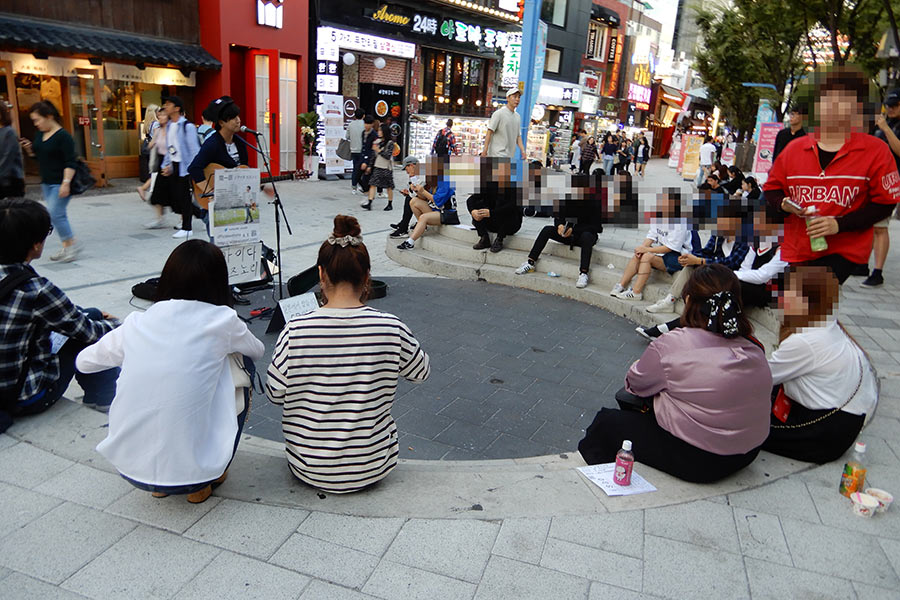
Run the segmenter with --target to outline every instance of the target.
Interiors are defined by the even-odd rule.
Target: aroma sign
[[[409,17],[389,12],[387,5],[382,5],[377,11],[372,14],[371,19],[378,21],[403,26],[408,25],[411,19]]]

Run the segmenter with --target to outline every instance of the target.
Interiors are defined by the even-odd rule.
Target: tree
[[[871,76],[875,76],[884,65],[884,60],[876,58],[879,41],[885,30],[885,4],[883,0],[805,0],[797,5],[797,9],[803,13],[804,19],[812,28],[817,25],[827,31],[834,64],[843,65],[852,60]]]

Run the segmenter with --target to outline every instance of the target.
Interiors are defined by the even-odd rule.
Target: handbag
[[[818,423],[830,417],[845,408],[856,396],[861,386],[864,375],[862,360],[857,352],[857,357],[860,369],[860,378],[854,391],[846,401],[840,406],[833,409],[827,413],[811,420],[805,423],[788,425],[771,425],[771,429],[798,429]],[[786,422],[790,411],[790,406],[794,401],[784,393],[783,384],[777,387],[778,392],[778,396],[775,403],[773,403],[773,413],[781,422]]]
[[[83,193],[92,187],[96,184],[96,180],[93,176],[86,162],[79,158],[76,162],[75,172],[70,185],[70,195],[78,195]]]
[[[349,140],[345,139],[338,140],[339,141],[336,153],[337,156],[344,160],[351,160],[352,156]]]

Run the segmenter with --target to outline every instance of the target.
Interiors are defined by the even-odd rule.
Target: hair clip
[[[347,235],[342,237],[335,237],[333,233],[327,238],[327,242],[332,245],[338,244],[342,247],[346,247],[349,245],[357,246],[363,243],[363,239],[362,235],[356,236]]]

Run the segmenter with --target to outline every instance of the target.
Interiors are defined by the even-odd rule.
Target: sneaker
[[[648,341],[652,341],[662,335],[658,327],[654,327],[646,328],[638,326],[635,330],[639,335]]]
[[[165,223],[163,219],[157,219],[152,221],[151,221],[144,224],[144,228],[149,229],[161,229],[166,227]]]
[[[620,299],[626,300],[630,300],[639,301],[643,299],[643,293],[636,293],[630,288],[614,294],[614,296]]]
[[[59,259],[59,262],[68,263],[75,261],[80,253],[82,248],[80,244],[77,243],[66,247],[63,250],[63,256]]]
[[[515,273],[519,275],[533,272],[536,270],[536,266],[526,260],[520,267],[515,270]]]
[[[587,273],[580,273],[577,279],[575,286],[580,289],[585,288],[588,284],[589,278]]]
[[[392,203],[390,202],[389,201],[383,210],[385,211],[389,211],[393,210]]]
[[[493,253],[496,253],[502,250],[503,246],[503,237],[498,235],[495,239],[493,243],[490,247],[490,251]]]
[[[382,191],[383,192],[379,192],[377,195],[378,198],[386,198],[386,193]]]
[[[65,247],[63,247],[55,253],[53,254],[49,257],[51,261],[58,261],[62,260],[65,256],[66,255],[66,251]]]
[[[884,280],[882,274],[878,273],[878,274],[873,273],[866,278],[860,285],[864,287],[871,288],[878,287],[884,284]]]
[[[176,239],[189,238],[191,234],[191,230],[187,230],[179,229],[172,237]]]
[[[667,294],[664,298],[646,308],[647,312],[654,313],[675,313],[675,308],[676,300],[671,294]]]
[[[615,296],[619,293],[625,290],[625,289],[621,284],[617,283],[611,291],[610,294],[611,296]]]
[[[393,229],[398,229],[400,226],[400,222],[396,223],[389,224],[389,227]]]
[[[91,409],[101,413],[108,414],[110,409],[110,404],[105,405],[101,405],[94,403],[87,402],[83,402],[83,406]]]
[[[489,236],[486,235],[481,237],[477,243],[473,245],[473,249],[477,250],[481,250],[486,249],[491,247],[491,241]]]
[[[414,243],[410,241],[412,240],[407,239],[407,240],[398,245],[397,248],[401,250],[405,250],[414,249]]]
[[[351,187],[351,193],[352,195],[356,195],[359,193],[356,187]]]
[[[372,205],[371,201],[366,201],[361,203],[360,205],[363,209],[367,210],[371,210]]]
[[[395,230],[389,234],[389,238],[398,238],[396,239],[408,237],[409,234],[408,230],[401,230],[395,228]]]

